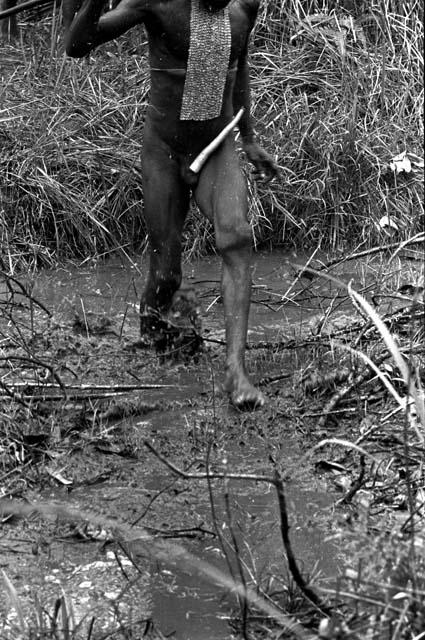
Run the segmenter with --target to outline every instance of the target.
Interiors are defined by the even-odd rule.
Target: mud
[[[334,583],[344,559],[344,549],[332,539],[335,490],[308,465],[299,470],[297,463],[309,436],[297,427],[297,391],[289,376],[306,366],[302,353],[248,351],[248,367],[266,391],[268,406],[260,412],[242,415],[230,407],[221,387],[223,325],[219,291],[219,261],[214,259],[186,266],[186,281],[196,287],[201,305],[203,334],[210,340],[197,362],[162,362],[150,350],[133,347],[138,338],[137,304],[142,290],[144,268],[118,261],[41,273],[34,282],[33,296],[54,312],[49,320],[39,308],[33,308],[31,324],[24,309],[21,320],[31,335],[31,346],[50,363],[65,386],[86,384],[92,392],[60,400],[42,424],[42,431],[54,444],[42,452],[29,449],[22,453],[22,463],[40,456],[38,474],[9,483],[14,495],[31,502],[50,501],[145,527],[151,536],[177,541],[197,556],[227,571],[217,529],[226,537],[226,548],[232,557],[229,533],[233,532],[249,578],[268,586],[288,572],[281,542],[276,498],[270,486],[260,482],[214,481],[211,486],[215,512],[205,481],[179,479],[144,447],[146,440],[178,467],[205,471],[207,455],[213,468],[234,473],[271,474],[270,455],[277,456],[282,470],[294,469],[286,486],[294,551],[306,575],[320,574],[319,583]],[[135,553],[134,557],[114,542],[107,527],[86,528],[36,516],[2,523],[1,566],[16,589],[28,629],[36,626],[38,611],[54,612],[70,619],[78,638],[101,638],[127,627],[147,634],[153,627],[180,640],[222,640],[233,637],[228,622],[234,599],[212,584]],[[310,333],[317,317],[323,318],[324,301],[333,299],[341,305],[340,322],[344,323],[345,296],[338,297],[328,284],[295,281],[292,256],[258,256],[254,270],[254,285],[249,342],[276,342]],[[4,591],[1,606],[1,638],[19,638],[19,615]],[[29,370],[26,380],[35,380],[40,373]],[[360,286],[364,286],[364,274],[355,274]],[[116,386],[125,384],[135,386],[130,392]],[[99,399],[92,391],[103,384]]]

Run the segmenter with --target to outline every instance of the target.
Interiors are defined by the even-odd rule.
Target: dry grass
[[[119,45],[111,45],[116,49],[80,63],[65,57],[61,50],[59,37],[55,38],[52,58],[46,46],[47,30],[40,28],[36,31],[26,31],[27,40],[18,47],[8,46],[3,54],[4,83],[2,93],[3,115],[0,132],[2,143],[0,159],[3,166],[3,187],[0,194],[2,243],[11,265],[22,259],[44,264],[68,257],[104,254],[122,247],[143,244],[145,237],[141,213],[142,190],[138,165],[140,158],[144,112],[147,100],[148,72],[143,57],[136,55],[118,55]]]
[[[423,54],[422,8],[419,2],[402,3],[380,0],[366,3],[304,2],[294,0],[288,3],[268,3],[257,29],[253,55],[253,81],[256,112],[262,137],[280,159],[284,179],[263,195],[262,205],[271,221],[272,239],[274,243],[289,239],[302,246],[320,245],[340,249],[349,244],[366,244],[384,239],[379,222],[384,214],[394,219],[403,237],[415,231],[423,220],[421,167],[415,167],[411,173],[396,175],[387,168],[392,158],[403,151],[422,157],[423,117]]]
[[[320,244],[325,250],[386,241],[388,230],[378,223],[385,214],[396,224],[400,239],[412,235],[423,223],[422,167],[412,164],[412,172],[395,173],[388,166],[394,156],[405,150],[413,163],[422,157],[423,109],[422,4],[418,1],[375,0],[371,2],[293,1],[264,3],[252,45],[253,106],[259,134],[266,148],[276,156],[283,171],[280,179],[268,187],[252,186],[255,241],[272,245],[289,243],[306,248]],[[47,264],[72,256],[103,255],[120,247],[141,249],[145,241],[141,202],[142,192],[138,167],[148,86],[145,34],[136,28],[117,42],[108,44],[82,63],[64,57],[58,20],[47,18],[36,26],[25,23],[19,44],[2,47],[0,106],[0,241],[10,269],[23,263]],[[201,253],[212,243],[203,223],[193,215],[187,229],[187,246]]]

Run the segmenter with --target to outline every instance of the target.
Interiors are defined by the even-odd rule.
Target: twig
[[[100,400],[121,397],[137,391],[142,391],[170,389],[175,388],[175,385],[159,384],[142,384],[132,385],[128,384],[114,385],[73,385],[65,386],[49,383],[45,384],[42,382],[20,382],[10,383],[7,387],[4,383],[0,383],[0,390],[2,387],[6,394],[0,395],[0,400],[7,397],[10,397],[22,403],[27,399],[34,401],[71,401],[75,402],[87,400]],[[62,394],[54,393],[55,390],[63,392]]]
[[[48,402],[63,401],[71,404],[89,400],[104,400],[123,397],[130,393],[126,391],[121,392],[89,393],[81,393],[83,394],[73,393],[67,394],[66,398],[58,394],[43,394],[43,393],[35,395],[31,394],[16,394],[16,399],[20,398],[22,401],[29,399],[35,402]],[[0,395],[0,400],[9,397],[6,395]]]
[[[232,512],[230,504],[229,484],[227,476],[224,482],[224,497],[227,519],[227,524],[233,546],[233,551],[240,582],[246,593],[247,585],[241,557],[240,549],[238,540],[234,530]],[[248,603],[245,594],[238,596],[238,603],[240,608],[242,621],[242,628],[241,630],[244,640],[249,640],[247,634]]]
[[[60,377],[56,372],[53,366],[49,364],[44,361],[40,360],[32,355],[28,356],[9,355],[2,358],[0,360],[9,361],[13,360],[14,361],[23,362],[36,367],[47,369],[52,377],[56,380],[58,387],[63,393],[66,399],[66,388]],[[11,385],[13,389],[13,382]]]
[[[358,477],[354,480],[346,494],[335,503],[337,507],[338,506],[349,503],[360,488],[363,484],[365,473],[365,469],[366,467],[365,462],[365,458],[362,454],[360,457],[360,471]]]
[[[397,242],[392,243],[375,247],[340,258],[332,260],[323,265],[319,266],[317,269],[318,272],[325,270],[333,266],[339,265],[349,261],[361,258],[369,255],[373,255],[384,251],[398,248],[402,244],[406,246],[410,244],[420,244],[424,242],[425,238],[424,234],[422,233],[402,243]]]
[[[30,406],[26,401],[23,395],[15,392],[7,386],[4,382],[0,380],[0,389],[4,389],[4,395],[0,395],[0,399],[8,398],[20,404],[29,410]]]
[[[131,522],[132,526],[138,525],[141,520],[145,517],[152,505],[158,498],[166,492],[176,483],[176,479],[173,480],[160,490],[153,495],[150,499],[147,505],[143,511],[136,519]]]
[[[408,530],[408,526],[412,521],[414,525],[414,519],[415,515],[420,514],[421,518],[422,522],[424,517],[419,513],[424,509],[425,505],[425,501],[424,501],[411,512],[406,520],[403,524],[400,529],[401,533],[406,533]],[[418,593],[416,589],[412,591]],[[411,532],[412,534],[413,532],[413,526]],[[421,595],[425,595],[423,592]]]
[[[51,318],[51,313],[45,306],[45,305],[31,295],[23,284],[18,280],[4,271],[0,269],[0,275],[6,279],[6,283],[9,290],[12,296],[18,293],[12,289],[9,284],[9,280],[19,287],[20,291],[20,295],[22,295],[30,301],[38,306]],[[24,6],[22,5],[18,5],[15,9]],[[3,13],[7,12],[0,12],[0,20]]]
[[[292,550],[292,547],[289,536],[289,531],[290,527],[289,522],[286,505],[286,500],[283,481],[277,468],[275,461],[271,459],[275,471],[274,484],[276,489],[279,506],[280,520],[280,528],[282,540],[291,573],[297,585],[308,600],[309,600],[326,615],[331,615],[332,610],[306,582],[300,572]]]
[[[362,603],[372,604],[373,605],[392,612],[399,614],[399,610],[395,607],[383,601],[365,595],[352,592],[346,592],[339,589],[337,590],[329,588],[322,587],[320,590],[324,593],[328,593],[333,595],[339,598],[345,598],[353,600]]]
[[[258,384],[261,386],[267,385],[278,381],[290,378],[292,374],[288,372],[286,372],[273,376],[267,376],[261,379]]]
[[[292,549],[289,537],[289,524],[286,506],[286,500],[284,490],[283,480],[278,472],[274,462],[275,473],[273,477],[254,475],[255,474],[205,473],[200,473],[190,474],[179,469],[158,452],[146,439],[144,444],[153,454],[171,470],[178,475],[187,479],[203,479],[207,480],[216,479],[230,480],[228,479],[259,481],[267,482],[275,487],[280,508],[281,528],[282,540],[288,561],[288,565],[297,585],[305,596],[326,615],[330,615],[331,609],[323,602],[315,591],[306,583],[299,570]]]
[[[288,295],[302,276],[308,269],[308,267],[314,258],[319,248],[318,246],[313,253],[309,258],[306,264],[299,270],[294,279],[286,291],[282,296],[282,300],[288,299]],[[276,310],[278,311],[282,308],[283,304]]]
[[[162,384],[147,384],[143,383],[135,385],[128,384],[106,385],[89,384],[73,385],[66,385],[66,391],[72,391],[81,392],[85,391],[90,392],[90,391],[97,392],[103,391],[108,392],[124,392],[142,390],[150,390],[175,388],[176,385]],[[14,389],[19,388],[38,389],[42,388],[48,390],[58,389],[63,390],[64,385],[60,385],[49,383],[45,384],[41,383],[27,382],[17,382],[9,385],[10,388]]]
[[[359,411],[357,407],[347,407],[347,408],[332,410],[334,411],[325,411],[310,413],[304,413],[300,416],[303,418],[310,418],[321,417],[325,415],[332,415],[350,413]]]
[[[189,473],[181,469],[180,469],[170,462],[151,445],[149,441],[144,440],[144,445],[166,466],[172,471],[184,479],[192,480],[221,479],[244,480],[266,482],[274,485],[274,478],[271,476],[267,476],[256,474],[239,474],[210,472],[208,473]]]

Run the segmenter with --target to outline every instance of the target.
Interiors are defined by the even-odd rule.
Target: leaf
[[[411,594],[410,594],[406,592],[400,592],[396,594],[395,594],[392,599],[395,600],[406,599],[411,599]]]
[[[62,474],[61,471],[55,471],[47,467],[46,470],[49,475],[63,485],[71,485],[74,481],[66,479]]]
[[[389,227],[397,231],[399,230],[399,226],[395,223],[394,219],[389,217],[388,215],[384,215],[379,221],[379,225],[382,229],[383,228]]]
[[[402,172],[409,173],[412,171],[412,165],[410,160],[405,150],[402,153],[394,157],[389,164],[390,169],[398,174]]]

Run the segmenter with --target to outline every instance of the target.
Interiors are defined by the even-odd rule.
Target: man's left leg
[[[239,159],[235,150],[233,140],[227,139],[216,153],[209,160],[202,171],[195,193],[195,199],[202,212],[214,222],[216,242],[217,248],[223,260],[222,281],[222,293],[224,306],[226,337],[226,387],[235,406],[242,408],[260,406],[264,405],[264,396],[251,382],[247,374],[245,364],[245,356],[251,289],[251,229],[247,219],[247,191],[246,182],[239,165]]]

